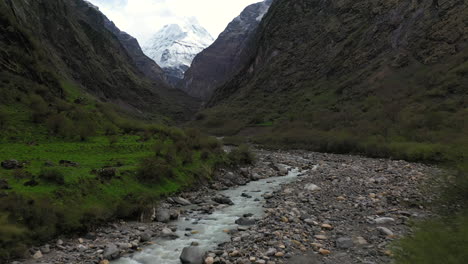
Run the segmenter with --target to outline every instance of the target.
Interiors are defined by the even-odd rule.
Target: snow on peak
[[[259,12],[259,16],[255,19],[260,22],[267,13],[269,10],[270,4],[271,6],[271,1],[266,1],[262,2],[259,8],[260,14]]]
[[[156,33],[153,36],[148,42],[144,44],[143,49],[145,54],[157,62],[157,64],[163,68],[169,68],[177,78],[182,79],[184,73],[190,66],[195,56],[215,41],[206,29],[201,26],[195,17],[181,19],[178,23],[166,25]],[[174,74],[174,70],[177,72]]]

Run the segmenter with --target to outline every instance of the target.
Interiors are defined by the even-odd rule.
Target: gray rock
[[[336,240],[336,245],[337,247],[342,249],[346,249],[350,248],[354,246],[354,242],[353,242],[352,238],[346,237],[341,237]]]
[[[170,221],[170,211],[166,209],[160,208],[159,208],[156,213],[156,221],[160,222],[167,223]]]
[[[186,199],[185,199],[181,197],[177,197],[173,198],[173,201],[178,204],[184,206],[191,205],[192,203]]]
[[[118,258],[120,253],[116,245],[114,244],[107,244],[103,253],[103,255],[104,259],[108,259],[110,260]]]
[[[226,197],[221,196],[217,196],[217,197],[212,198],[213,201],[220,204],[233,205],[234,205],[234,204],[231,199],[230,199]]]
[[[145,232],[145,233],[140,234],[140,241],[143,242],[147,242],[151,240],[152,236],[150,233]]]
[[[304,189],[308,191],[311,191],[312,192],[321,190],[322,189],[318,186],[314,184],[310,184],[312,183],[305,185]]]
[[[2,168],[10,170],[12,169],[21,168],[21,164],[16,160],[12,159],[13,160],[6,160],[2,162],[1,163],[1,167],[4,167]]]
[[[188,247],[185,247],[183,250],[181,256],[180,254],[180,259],[182,263],[183,264],[203,264],[203,260],[204,252],[202,252],[200,248],[192,246]]]
[[[381,234],[388,236],[393,236],[394,234],[391,230],[385,227],[377,227],[377,230],[380,231]]]
[[[40,248],[40,250],[43,254],[47,254],[50,253],[50,245],[48,244],[45,245]]]
[[[161,236],[164,238],[171,239],[175,239],[179,238],[179,235],[178,235],[172,231],[172,230],[168,228],[164,228],[162,231]]]
[[[267,256],[272,256],[276,254],[277,250],[274,248],[269,248],[267,252],[264,254]]]
[[[257,220],[250,218],[242,217],[238,219],[234,222],[237,224],[242,226],[255,225],[256,221]]]
[[[395,219],[394,218],[386,217],[379,217],[381,218],[377,218],[374,220],[376,224],[385,224],[394,223],[395,221]]]

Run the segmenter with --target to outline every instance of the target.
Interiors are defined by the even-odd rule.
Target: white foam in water
[[[230,236],[223,231],[237,228],[236,220],[245,214],[252,213],[255,218],[261,218],[264,213],[263,205],[265,199],[260,195],[276,190],[281,184],[290,182],[296,178],[299,173],[299,169],[294,169],[289,172],[287,176],[264,179],[259,181],[251,182],[245,186],[240,186],[234,189],[220,192],[230,198],[235,204],[216,211],[211,215],[197,214],[178,220],[170,224],[177,226],[177,233],[181,238],[173,240],[156,240],[154,245],[146,247],[142,252],[136,253],[130,257],[122,258],[111,263],[115,264],[181,264],[179,257],[183,248],[189,246],[193,242],[199,243],[199,247],[206,251],[215,249],[219,243],[230,241]],[[187,227],[199,232],[189,237],[185,236]],[[241,196],[242,193],[248,193],[253,198],[246,198]],[[261,201],[254,201],[257,197]]]

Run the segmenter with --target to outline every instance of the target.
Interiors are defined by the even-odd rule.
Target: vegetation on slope
[[[373,1],[357,0],[351,1],[279,0],[274,2],[269,12],[262,22],[251,50],[251,59],[242,72],[218,89],[205,110],[199,113],[194,124],[213,134],[228,135],[227,142],[240,143],[242,137],[271,148],[298,148],[325,152],[365,154],[374,157],[386,157],[441,164],[459,170],[446,182],[448,194],[459,198],[451,200],[454,205],[467,204],[468,184],[466,165],[468,161],[468,48],[468,7],[465,1],[454,0],[442,1]],[[422,229],[403,242],[403,253],[398,256],[401,263],[450,263],[435,245],[447,245],[466,240],[466,214],[463,209],[457,209],[444,218],[422,225]],[[451,263],[458,263],[466,254],[461,248],[453,247],[446,254],[452,254]],[[434,232],[431,227],[447,227]]]

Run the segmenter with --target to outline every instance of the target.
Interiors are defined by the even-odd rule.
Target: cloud
[[[140,43],[145,43],[154,33],[167,24],[173,23],[182,17],[196,17],[201,24],[216,38],[225,28],[230,21],[240,14],[243,9],[250,4],[258,2],[261,0],[87,0],[100,7],[98,8],[122,30],[127,32],[137,38]]]

